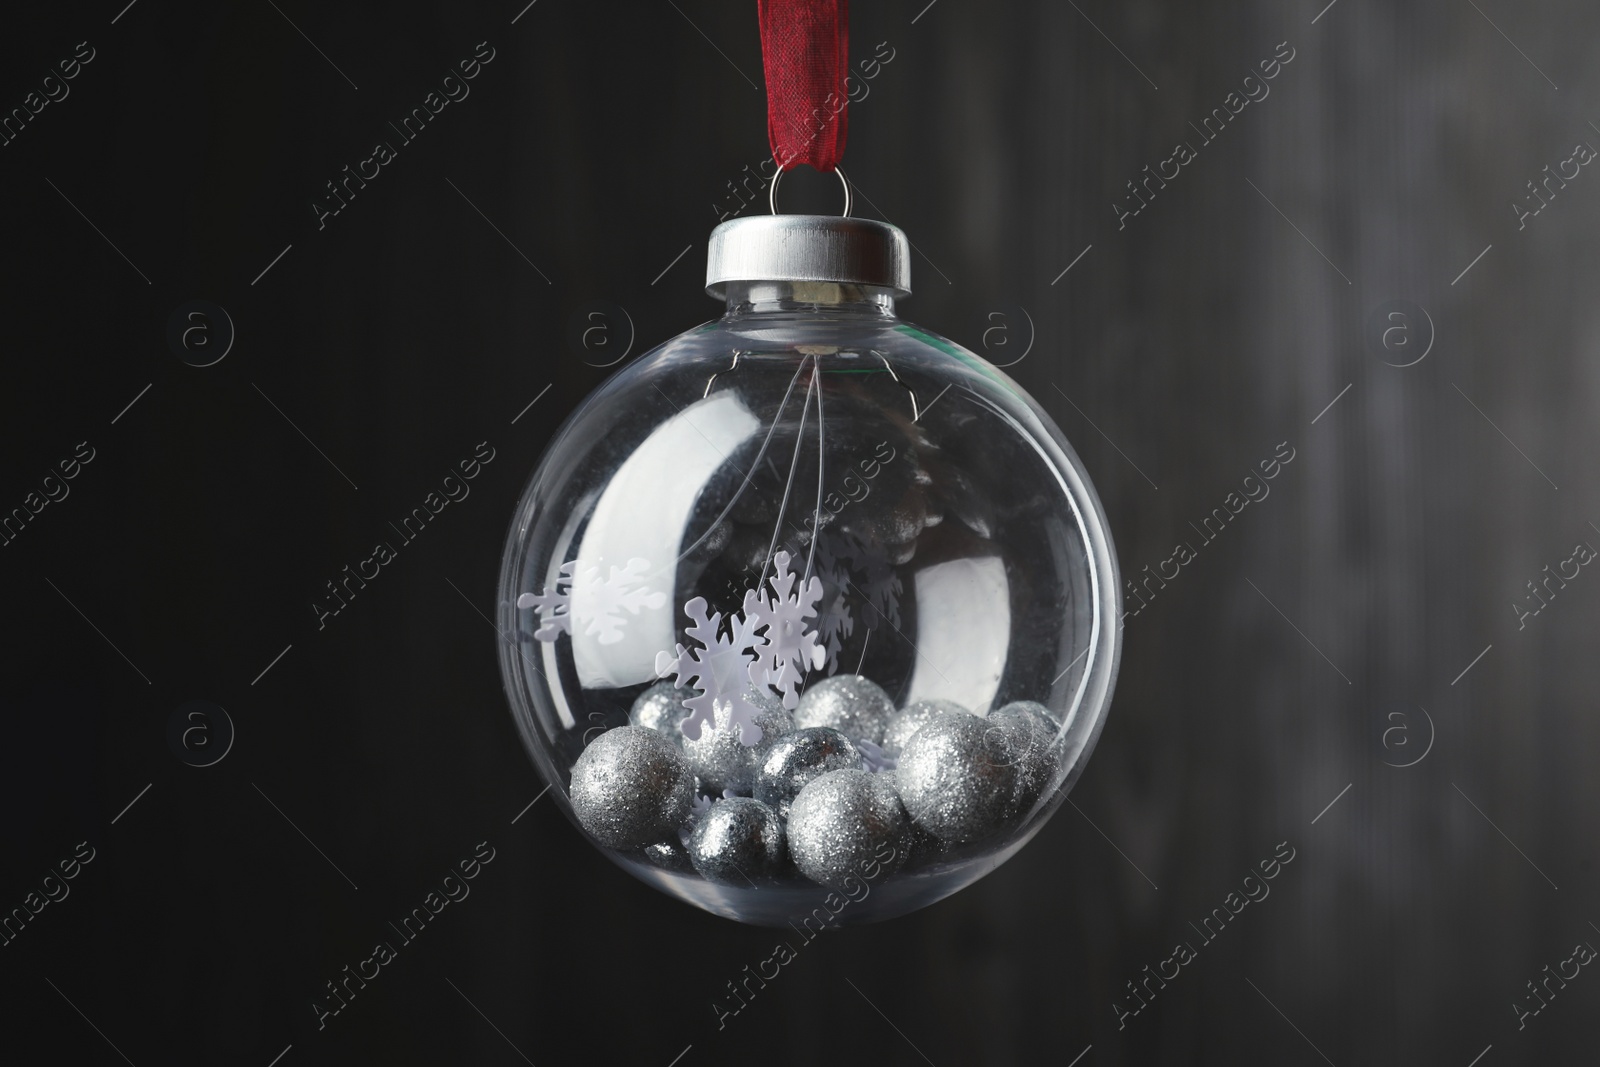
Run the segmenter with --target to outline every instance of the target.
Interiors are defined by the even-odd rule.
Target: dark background
[[[1511,204],[1581,141],[1600,146],[1599,8],[1473,0],[1305,3],[855,4],[852,58],[894,49],[849,120],[858,213],[900,224],[918,247],[907,317],[1010,366],[1074,441],[1105,502],[1125,575],[1141,576],[1284,441],[1296,456],[1271,488],[1127,623],[1121,681],[1099,746],[1071,800],[1022,854],[973,888],[912,916],[816,941],[720,1032],[711,1006],[777,939],[668,900],[612,868],[541,794],[500,692],[492,616],[496,565],[514,502],[548,438],[608,369],[718,312],[701,290],[706,234],[767,150],[754,2],[310,5],[301,0],[214,5],[116,1],[7,13],[0,44],[0,108],[13,109],[84,39],[96,56],[0,155],[5,331],[0,509],[18,508],[83,441],[95,458],[0,551],[5,612],[2,908],[15,908],[84,840],[96,856],[0,953],[0,1018],[8,1063],[473,1063],[1236,1064],[1548,1064],[1586,1061],[1600,1032],[1600,977],[1585,969],[1536,1016],[1525,984],[1600,937],[1595,637],[1600,581],[1584,568],[1534,617],[1525,585],[1599,539],[1600,176],[1587,167],[1521,230]],[[471,87],[321,230],[310,203],[483,40],[495,51]],[[456,902],[320,1032],[311,1004],[482,841],[495,857]],[[319,631],[311,603],[484,440],[496,457],[413,545]],[[1213,944],[1190,931],[1283,841],[1296,858]],[[1285,40],[1295,57],[1212,145],[1190,131]],[[1183,138],[1199,156],[1120,230],[1116,203]],[[224,707],[238,735],[213,766],[223,727],[170,744],[168,722],[191,699]],[[212,311],[186,349],[168,342],[169,321],[192,299],[224,307],[237,333],[225,359],[201,369],[228,332]],[[1187,939],[1200,953],[1139,1015],[1126,986]],[[801,171],[784,206],[834,210],[836,188]],[[608,302],[608,346],[576,342],[592,301]]]

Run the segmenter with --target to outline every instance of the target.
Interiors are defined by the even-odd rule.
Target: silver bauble
[[[787,817],[794,797],[811,781],[830,771],[861,768],[861,755],[856,746],[840,731],[827,727],[813,727],[796,730],[781,737],[769,750],[755,782],[754,796]]]
[[[1034,701],[1016,701],[990,713],[988,720],[996,729],[1017,772],[1010,814],[1017,819],[1028,814],[1049,785],[1057,768],[1054,745],[1059,726],[1047,707]]]
[[[894,872],[906,861],[909,821],[897,792],[893,773],[874,774],[861,770],[831,771],[808,783],[793,801],[787,823],[789,851],[799,869],[807,878],[830,888],[840,888],[850,877],[860,880],[875,862],[883,871]]]
[[[989,714],[991,719],[1001,715],[1022,717],[1049,736],[1052,741],[1060,726],[1060,722],[1050,708],[1036,701],[1021,700],[1011,702]]]
[[[894,714],[887,725],[882,743],[883,752],[890,757],[898,757],[911,737],[920,729],[941,714],[971,715],[965,707],[952,701],[940,699],[927,699],[914,702]]]
[[[881,747],[887,725],[895,710],[893,702],[883,689],[863,676],[841,674],[824,679],[809,686],[801,696],[794,716],[797,727],[833,727],[853,740],[865,740]]]
[[[663,681],[649,687],[634,702],[629,714],[629,724],[651,729],[666,736],[681,746],[682,741],[681,722],[691,712],[682,701],[695,695],[695,689],[675,687],[671,681]]]
[[[786,853],[782,824],[777,812],[767,805],[749,797],[735,797],[714,803],[708,812],[698,819],[688,837],[687,850],[694,868],[710,881],[730,885],[751,887],[776,880],[782,874]]]
[[[1017,789],[1019,748],[1024,752],[1032,732],[1019,723],[995,724],[975,716],[940,716],[913,735],[900,756],[896,773],[903,802],[914,821],[949,845],[960,845],[1000,834],[1014,808]]]
[[[671,839],[679,826],[689,817],[695,778],[682,752],[665,736],[640,726],[618,726],[599,735],[580,755],[572,767],[570,801],[581,826],[603,844],[616,849],[631,849]]]
[[[698,738],[681,737],[682,747],[693,773],[699,777],[702,790],[716,795],[726,790],[745,795],[752,793],[760,767],[778,739],[794,729],[794,719],[778,698],[765,693],[750,692],[746,698],[761,709],[753,721],[761,732],[761,739],[753,746],[744,745],[737,730],[731,727],[731,709],[719,708],[714,717],[715,730],[703,727]]]

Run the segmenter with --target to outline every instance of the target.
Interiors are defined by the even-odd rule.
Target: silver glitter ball
[[[793,801],[787,823],[789,850],[798,868],[808,879],[833,889],[842,886],[847,878],[862,879],[864,870],[874,861],[887,871],[895,871],[906,861],[909,820],[896,789],[894,773],[872,774],[858,769],[832,771],[808,783]]]
[[[995,728],[1017,773],[1011,815],[1017,819],[1026,816],[1048,787],[1057,769],[1054,745],[1059,725],[1046,706],[1032,701],[1016,701],[990,713],[988,720]]]
[[[885,754],[892,757],[898,757],[911,737],[920,729],[941,714],[970,715],[969,711],[961,705],[951,701],[939,699],[915,701],[893,715],[886,728],[882,745]]]
[[[767,694],[750,693],[748,699],[762,709],[753,720],[761,731],[761,739],[753,746],[744,745],[730,723],[730,711],[724,707],[715,714],[715,730],[702,728],[699,739],[681,738],[682,747],[693,773],[699,777],[702,790],[716,794],[729,790],[746,796],[752,792],[762,765],[776,741],[794,729],[794,719],[778,698]]]
[[[599,735],[579,756],[571,771],[570,802],[581,826],[603,844],[616,849],[632,849],[671,839],[678,827],[688,819],[694,794],[694,776],[682,752],[665,736],[640,726],[618,726]]]
[[[689,857],[695,869],[708,880],[726,885],[753,886],[779,879],[785,865],[786,849],[781,819],[773,808],[752,798],[736,797],[714,803],[708,812],[697,821],[688,838],[687,846]]]
[[[690,711],[682,702],[695,694],[695,690],[688,688],[677,688],[669,681],[656,683],[644,691],[634,702],[629,714],[630,724],[651,729],[666,736],[681,746],[683,739],[681,724]]]
[[[793,800],[808,783],[830,771],[861,768],[861,755],[856,746],[840,731],[827,727],[813,727],[796,730],[779,738],[769,751],[757,777],[754,789],[755,798],[777,810],[781,816],[787,817]]]
[[[993,723],[977,717],[940,716],[913,735],[900,756],[896,773],[901,797],[914,822],[950,845],[959,845],[998,835],[1006,827],[1018,790],[1018,751],[1025,751],[1032,731],[1020,723]]]
[[[881,747],[889,720],[895,713],[894,703],[882,688],[861,675],[841,674],[824,679],[808,687],[802,695],[795,713],[795,724],[801,728],[830,727],[838,730],[853,740],[865,740]]]
[[[989,714],[991,719],[1001,715],[1023,717],[1037,728],[1047,733],[1053,739],[1061,724],[1053,712],[1044,704],[1034,701],[1021,700],[1009,703]]]

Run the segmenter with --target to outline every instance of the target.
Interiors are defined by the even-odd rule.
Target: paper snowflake
[[[615,644],[623,639],[624,610],[636,616],[644,609],[658,609],[666,603],[665,593],[648,589],[644,584],[644,577],[651,569],[648,561],[636,557],[629,560],[625,567],[612,566],[608,576],[601,579],[599,566],[590,568],[583,575],[585,597],[581,599],[578,621],[584,625],[584,633],[598,637],[599,644]]]
[[[757,662],[751,665],[748,672],[751,684],[758,692],[765,692],[768,688],[784,693],[788,687],[798,686],[803,677],[802,673],[795,670],[792,663],[786,662],[774,669],[769,659],[764,656]]]
[[[542,594],[524,593],[517,598],[516,606],[520,609],[536,608],[541,624],[534,634],[535,639],[546,642],[554,642],[561,633],[571,634],[572,617],[570,613],[571,585],[578,562],[574,560],[561,565],[553,593],[548,585]]]
[[[861,754],[862,769],[872,773],[879,773],[896,770],[898,763],[897,757],[887,756],[881,747],[868,741],[857,739],[856,744]]]
[[[537,608],[542,624],[533,636],[539,640],[553,643],[561,633],[573,634],[574,621],[581,625],[583,634],[597,637],[600,644],[615,644],[623,639],[624,610],[636,616],[644,609],[658,609],[666,603],[665,593],[650,590],[643,582],[651,564],[640,558],[631,558],[625,567],[610,566],[609,575],[603,575],[600,566],[588,566],[578,575],[579,560],[562,564],[553,593],[548,586],[542,594],[523,593],[516,602],[519,608]],[[572,588],[580,577],[584,594],[580,601],[581,612],[572,611]]]
[[[791,556],[781,550],[774,557],[775,572],[769,580],[773,594],[764,596],[757,590],[746,591],[743,614],[755,630],[763,630],[766,643],[760,662],[750,669],[750,681],[757,686],[768,685],[782,694],[785,707],[791,709],[798,705],[798,687],[807,670],[821,667],[826,657],[815,628],[806,621],[816,619],[818,602],[823,596],[822,581],[815,576],[797,586],[798,578],[790,569]]]
[[[750,701],[750,667],[760,661],[767,642],[743,614],[729,617],[728,633],[723,633],[721,612],[708,615],[706,598],[697,597],[684,604],[684,613],[693,621],[686,633],[697,645],[688,647],[678,643],[675,653],[659,652],[656,658],[657,677],[675,673],[677,687],[693,687],[699,691],[683,703],[691,710],[680,726],[685,737],[697,741],[705,727],[716,729],[716,713],[719,707],[728,708],[728,728],[737,730],[740,742],[749,748],[759,742],[763,733],[754,720],[761,709]]]

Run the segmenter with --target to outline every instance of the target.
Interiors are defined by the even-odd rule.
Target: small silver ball
[[[941,714],[951,714],[966,715],[971,714],[965,707],[952,701],[937,699],[928,699],[914,702],[897,712],[890,720],[886,729],[882,745],[885,754],[892,757],[898,757],[911,737],[919,730]]]
[[[827,727],[813,727],[796,730],[779,738],[769,751],[757,777],[754,789],[755,798],[777,810],[780,815],[787,818],[792,801],[807,784],[829,771],[860,768],[861,756],[856,746],[840,731]]]
[[[675,687],[671,681],[663,681],[649,687],[634,701],[629,716],[629,724],[651,729],[666,736],[681,746],[682,741],[681,722],[690,713],[683,701],[696,693],[693,689]]]
[[[1028,814],[1049,785],[1058,767],[1054,746],[1060,726],[1046,706],[1032,701],[1016,701],[990,713],[989,720],[999,730],[1010,761],[1017,770],[1015,790],[1013,794],[1011,816],[1020,819]]]
[[[798,869],[808,878],[829,888],[838,888],[850,877],[861,878],[863,869],[875,860],[885,871],[895,871],[906,861],[909,820],[896,790],[893,773],[876,774],[849,769],[829,772],[805,785],[791,806],[787,827],[789,849]]]
[[[671,839],[677,828],[689,818],[695,779],[682,752],[665,737],[649,729],[632,725],[616,727],[599,735],[579,756],[571,771],[570,801],[581,826],[601,843],[615,849],[631,849]]]
[[[893,702],[883,689],[862,675],[834,675],[809,686],[801,696],[795,715],[796,725],[803,728],[816,727],[831,727],[840,731],[853,740],[865,740],[881,747],[888,722],[896,711]]]
[[[1053,739],[1061,724],[1053,711],[1045,705],[1035,701],[1022,700],[1011,702],[990,713],[990,719],[1003,714],[1024,717],[1036,727],[1048,733]]]
[[[761,766],[775,743],[794,729],[793,717],[776,697],[752,692],[747,698],[761,709],[754,721],[761,731],[761,739],[753,746],[744,745],[730,723],[731,711],[725,708],[718,711],[715,717],[715,730],[702,728],[699,738],[681,737],[683,750],[692,770],[700,779],[702,789],[717,795],[727,790],[746,795],[752,792]]]
[[[694,868],[710,881],[728,885],[747,886],[776,880],[782,874],[786,853],[782,824],[777,812],[767,805],[749,797],[735,797],[714,803],[708,812],[697,821],[688,839],[687,849]]]
[[[1030,736],[1025,727],[1014,723],[994,724],[974,716],[941,716],[915,733],[901,754],[896,773],[903,802],[914,821],[949,845],[964,844],[1000,834],[1014,808],[1018,780],[1017,749]]]

